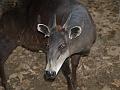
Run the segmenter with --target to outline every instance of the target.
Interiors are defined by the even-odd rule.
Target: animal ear
[[[45,37],[49,37],[50,35],[50,31],[48,27],[49,26],[47,26],[43,24],[38,24],[37,26],[37,30],[42,33],[45,34]]]
[[[74,26],[76,27],[72,27],[70,30],[69,34],[69,38],[72,39],[77,37],[80,36],[80,35],[82,31],[80,26]]]

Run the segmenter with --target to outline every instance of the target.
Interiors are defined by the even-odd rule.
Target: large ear
[[[42,33],[46,35],[44,36],[47,37],[48,36],[49,38],[50,34],[50,31],[48,27],[49,26],[47,26],[43,24],[38,24],[37,26],[37,30]]]
[[[82,30],[80,26],[74,26],[76,27],[72,27],[70,30],[69,34],[69,38],[72,39],[77,37],[80,36],[81,32],[82,32]]]

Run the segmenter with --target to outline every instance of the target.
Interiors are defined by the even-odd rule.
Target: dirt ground
[[[77,72],[78,84],[81,89],[82,90],[120,90],[120,0],[81,0],[82,3],[87,7],[91,14],[93,18],[96,25],[97,31],[97,38],[96,42],[92,48],[89,56],[80,59],[80,63]],[[44,81],[43,76],[44,69],[45,65],[45,56],[42,52],[40,53],[31,52],[21,47],[17,47],[9,57],[7,61],[5,66],[6,74],[8,78],[8,83],[11,89],[9,90],[67,90],[67,87],[65,79],[62,74],[61,71],[58,76],[54,82],[48,82]]]

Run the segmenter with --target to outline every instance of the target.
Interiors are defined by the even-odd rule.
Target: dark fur
[[[11,39],[13,39],[16,43],[16,41],[20,43],[17,43],[29,49],[34,49],[34,48],[39,50],[41,46],[45,46],[43,45],[38,45],[41,44],[41,40],[44,40],[44,38],[46,43],[46,38],[45,40],[44,35],[38,32],[37,33],[37,29],[36,27],[38,23],[37,20],[38,15],[41,15],[41,23],[47,24],[48,26],[48,22],[50,17],[59,5],[61,2],[61,0],[25,0],[24,2],[20,1],[22,2],[16,2],[18,6],[13,7],[9,9],[4,13],[3,14],[0,21],[0,32],[5,34],[6,35]],[[18,3],[23,3],[21,4]],[[29,41],[30,40],[32,41]]]
[[[48,25],[49,23],[49,21],[56,11],[58,7],[62,6],[62,9],[64,9],[64,5],[62,4],[66,4],[66,2],[76,3],[75,0],[18,0],[18,2],[9,2],[11,3],[5,2],[3,1],[2,6],[0,9],[0,11],[3,11],[0,14],[0,75],[2,82],[1,82],[3,87],[4,85],[5,89],[5,90],[9,90],[6,85],[7,82],[6,81],[4,70],[4,63],[7,59],[8,57],[17,46],[21,46],[32,51],[36,51],[43,50],[46,54],[47,44],[48,38],[45,38],[43,34],[37,31],[37,25],[38,23],[42,23]],[[70,60],[74,59],[76,59],[71,62],[72,64],[72,75],[70,78],[69,75],[71,73],[69,69],[68,61],[64,63],[63,68],[62,66],[62,71],[67,81],[68,85],[68,90],[76,90],[77,85],[76,80],[76,70],[80,56],[78,55],[76,55]],[[69,12],[65,7],[65,9],[60,16],[58,12],[58,14],[60,17],[65,16],[65,14]],[[38,18],[36,18],[40,15],[41,17],[42,18],[38,20]],[[61,8],[60,10],[62,11]],[[67,6],[69,6],[68,4]]]
[[[6,84],[6,80],[4,70],[4,63],[7,59],[8,57],[17,46],[21,46],[32,51],[37,51],[42,50],[45,52],[47,48],[46,49],[47,43],[47,38],[45,38],[43,34],[37,31],[37,27],[38,21],[37,19],[38,15],[41,15],[41,19],[40,22],[48,25],[48,22],[50,17],[60,4],[61,4],[62,0],[20,0],[17,2],[8,2],[2,1],[2,3],[0,9],[2,11],[0,17],[0,76],[2,80],[2,84],[5,88],[7,90]]]

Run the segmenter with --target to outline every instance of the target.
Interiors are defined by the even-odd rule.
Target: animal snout
[[[56,72],[54,71],[45,71],[44,76],[45,80],[54,80],[56,76]]]

